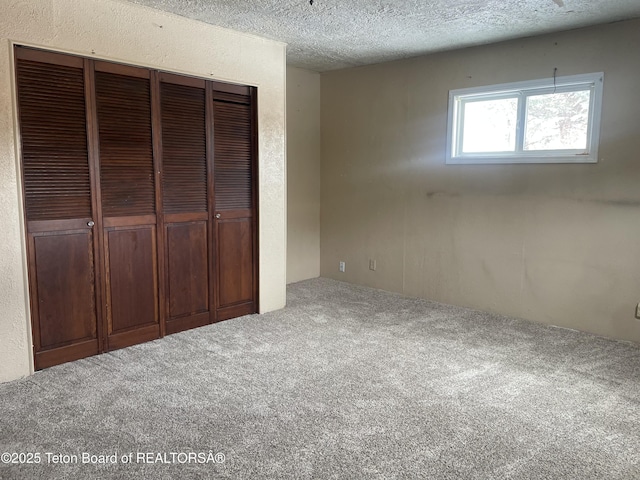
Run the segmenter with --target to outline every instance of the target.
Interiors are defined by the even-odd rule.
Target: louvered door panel
[[[163,195],[164,213],[206,212],[208,204],[207,195],[207,172],[205,110],[205,88],[199,88],[161,82],[161,92],[163,167]]]
[[[26,217],[28,221],[85,218],[91,218],[91,200],[84,91],[84,72],[80,61],[79,68],[19,59],[17,63],[17,74],[20,112]]]
[[[16,72],[21,145],[24,201],[27,224],[27,244],[32,322],[36,370],[94,354],[99,352],[97,299],[95,285],[95,248],[93,232],[88,223],[92,221],[91,171],[89,163],[86,122],[85,63],[83,59],[16,47]]]
[[[210,231],[209,203],[206,113],[206,98],[205,81],[196,79],[190,79],[162,73],[160,87],[161,122],[162,126],[162,189],[165,232],[165,258],[166,272],[165,289],[166,333],[172,333],[211,323],[213,310],[210,306],[211,292]]]
[[[140,78],[98,71],[95,75],[96,97],[99,133],[102,208],[104,217],[113,217],[155,214],[155,195],[151,117],[150,83],[148,78]]]
[[[235,210],[252,208],[252,154],[251,109],[250,105],[216,101],[214,119],[215,150],[214,154],[215,162],[215,194],[217,210]]]
[[[257,304],[256,275],[257,250],[256,245],[255,187],[256,137],[255,133],[253,96],[250,89],[243,87],[230,88],[214,92],[214,160],[216,256],[217,275],[216,280],[217,318],[221,320],[255,312]],[[245,91],[244,95],[233,90]]]
[[[155,171],[153,149],[150,71],[139,68],[96,62],[95,83],[96,111],[98,125],[101,201],[103,216],[107,307],[106,312],[108,349],[114,349],[160,337],[157,252]]]

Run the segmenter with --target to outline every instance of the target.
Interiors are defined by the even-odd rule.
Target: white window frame
[[[449,93],[446,162],[450,164],[552,163],[598,163],[598,153],[604,72],[593,73],[544,79],[452,90]],[[526,100],[528,96],[582,90],[591,90],[587,138],[587,148],[578,150],[569,149],[553,150],[524,150],[524,142],[526,111]],[[467,102],[505,98],[518,98],[518,104],[515,151],[478,153],[462,153],[463,107]]]

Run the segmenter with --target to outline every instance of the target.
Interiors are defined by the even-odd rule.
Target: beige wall
[[[433,55],[404,61],[326,73],[322,77],[322,150],[321,275],[417,296],[640,342],[640,320],[634,319],[635,304],[640,300],[640,127],[640,22],[638,20]],[[446,113],[449,89],[551,77],[555,66],[559,76],[603,71],[605,75],[599,163],[592,165],[445,165]],[[377,259],[377,271],[368,270],[368,258]],[[338,261],[346,260],[346,273],[338,273]]]
[[[320,272],[320,77],[318,73],[291,67],[287,67],[287,243],[287,284],[319,276]]]
[[[17,140],[14,98],[12,42],[232,82],[258,86],[259,133],[260,263],[260,310],[264,312],[284,307],[285,301],[286,260],[285,149],[285,45],[209,25],[124,2],[108,0],[9,0],[2,3],[0,19],[0,226],[0,357],[0,382],[28,375],[32,370],[31,340],[25,272],[24,235],[18,176]]]

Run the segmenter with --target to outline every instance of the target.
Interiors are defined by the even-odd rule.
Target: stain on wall
[[[639,102],[635,101],[640,80],[640,57],[632,52],[640,51],[640,19],[370,66],[322,74],[321,275],[456,305],[466,306],[618,338],[640,342],[640,322],[634,318],[635,305],[640,301],[640,167]],[[605,75],[599,160],[598,164],[537,165],[445,165],[448,91],[454,89],[551,77],[556,66],[559,76],[603,71]],[[377,259],[377,271],[368,270],[368,259]],[[338,261],[346,261],[346,273],[338,272]]]

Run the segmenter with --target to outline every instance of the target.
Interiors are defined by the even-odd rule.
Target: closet
[[[257,169],[256,89],[34,49],[15,46],[16,74],[34,354],[37,369],[146,341],[169,334],[257,311]]]

